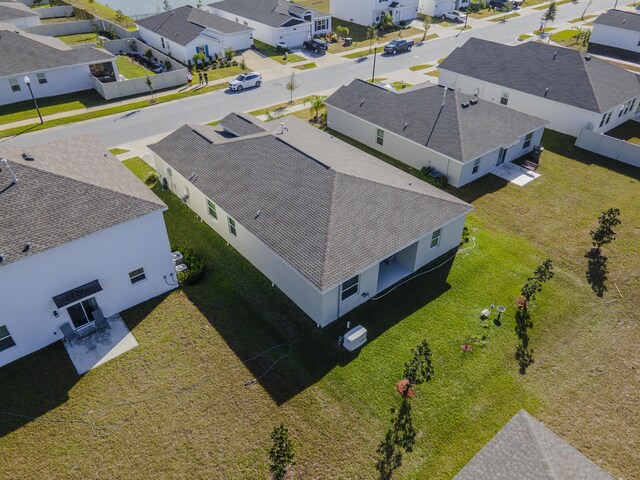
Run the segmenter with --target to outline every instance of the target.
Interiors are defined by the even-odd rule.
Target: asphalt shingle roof
[[[206,28],[222,34],[232,34],[234,33],[253,30],[252,28],[226,19],[212,14],[194,7],[188,5],[170,11],[166,11],[156,15],[139,20],[136,23],[140,26],[147,29],[181,45],[186,45],[198,37]]]
[[[598,24],[610,26],[632,31],[640,33],[640,14],[636,13],[612,9],[604,13],[594,20],[594,24]]]
[[[9,167],[18,180],[18,184],[12,184],[12,177],[8,168],[0,164],[0,251],[5,256],[0,267],[73,241],[82,237],[159,210],[163,210],[167,207],[123,165],[90,135],[26,148],[0,146],[0,157],[8,160]],[[23,151],[34,156],[35,160],[27,161],[22,158]],[[24,247],[29,241],[33,247],[25,252]]]
[[[524,410],[520,410],[469,462],[452,480],[508,480],[512,479],[531,480],[614,480],[612,477]]]
[[[239,113],[232,112],[221,120],[219,122],[220,127],[238,137],[260,133],[265,131],[268,129],[262,123],[253,117]]]
[[[446,223],[472,210],[472,206],[385,163],[293,117],[283,119],[285,132],[279,124],[270,127],[270,131],[232,139],[223,139],[213,128],[184,126],[150,148],[184,177],[189,178],[195,173],[194,185],[323,292]]]
[[[616,66],[610,63],[575,50],[533,42],[528,42],[514,47],[471,37],[463,46],[457,48],[440,64],[440,68],[547,99],[595,112],[603,113],[623,103],[640,94],[640,76]]]
[[[37,13],[30,9],[25,5],[20,3],[8,2],[0,2],[0,22],[5,22],[10,21],[14,19],[23,18],[33,16],[39,16]]]
[[[36,41],[37,35],[27,35],[20,34],[16,31],[0,29],[0,52],[2,52],[2,61],[0,61],[0,77],[23,74],[36,71],[40,72],[47,69],[80,64],[100,63],[114,59],[114,55],[102,50],[93,47],[63,48],[57,48],[48,43]]]
[[[300,15],[305,11],[316,11],[314,10],[302,7],[286,0],[224,0],[219,2],[209,4],[210,7],[222,10],[269,26],[276,27],[291,26],[306,22],[302,19],[298,18],[290,14]],[[317,12],[321,16],[328,16],[328,14]]]
[[[502,146],[508,146],[518,142],[519,138],[544,126],[550,122],[480,99],[476,104],[468,104],[474,97],[447,89],[445,97],[445,88],[435,85],[404,90],[400,93],[359,80],[354,80],[351,84],[342,87],[325,100],[327,104],[422,145],[462,162],[468,162]]]

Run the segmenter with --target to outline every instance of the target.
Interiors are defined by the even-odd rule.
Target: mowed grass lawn
[[[525,408],[616,477],[640,478],[637,390],[638,302],[640,298],[640,212],[640,184],[637,171],[574,148],[569,137],[547,132],[539,178],[522,189],[489,175],[454,193],[475,204],[468,222],[478,246],[459,255],[453,264],[412,281],[377,301],[370,301],[321,332],[291,302],[169,192],[155,191],[170,207],[165,216],[171,242],[193,245],[209,266],[204,281],[142,304],[122,314],[141,346],[79,378],[59,343],[0,370],[0,411],[35,416],[41,420],[80,419],[95,424],[96,432],[83,423],[52,423],[0,416],[0,451],[4,470],[19,478],[83,478],[269,478],[266,457],[271,429],[282,420],[289,428],[297,449],[296,478],[376,479],[376,448],[389,426],[389,409],[400,404],[393,387],[411,350],[424,337],[431,343],[436,374],[432,383],[420,387],[413,403],[413,421],[418,433],[413,451],[405,455],[394,479],[449,479],[521,408]],[[597,298],[585,280],[585,252],[591,247],[588,234],[600,212],[611,205],[622,209],[622,222],[616,242],[605,248],[611,276],[625,297],[604,306],[614,295]],[[531,339],[535,361],[524,376],[518,374],[513,300],[527,276],[546,256],[555,260],[556,274],[539,295],[531,312],[534,323]],[[336,344],[348,321],[368,327],[370,341],[354,356],[340,350]],[[501,326],[481,329],[478,312],[493,303],[508,307]],[[462,358],[461,343],[488,332],[488,343]],[[245,386],[246,381],[259,376],[288,351],[292,352],[256,385]],[[149,171],[144,165],[131,166],[141,177]],[[263,356],[245,364],[241,362],[278,345]]]
[[[123,75],[127,79],[133,79],[148,76],[152,76],[156,73],[148,69],[141,65],[134,62],[129,58],[127,56],[119,55],[116,60],[116,62],[119,74]]]

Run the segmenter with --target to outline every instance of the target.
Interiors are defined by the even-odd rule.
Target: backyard
[[[319,330],[280,292],[170,193],[154,188],[169,207],[165,217],[171,243],[192,245],[208,264],[204,281],[150,301],[122,314],[141,346],[79,378],[59,343],[1,369],[0,411],[39,418],[0,416],[0,455],[5,469],[16,478],[34,478],[46,471],[48,478],[120,478],[178,477],[201,478],[268,478],[267,454],[270,430],[282,420],[289,428],[297,450],[296,478],[376,479],[377,448],[390,425],[389,409],[400,404],[394,386],[413,347],[425,337],[432,347],[436,377],[421,387],[412,403],[413,424],[418,433],[411,452],[404,455],[394,479],[450,479],[515,413],[523,407],[616,477],[640,478],[639,426],[629,419],[640,417],[638,402],[637,357],[640,286],[640,258],[638,254],[640,189],[637,171],[572,147],[571,138],[547,131],[538,179],[521,189],[491,175],[453,192],[476,206],[467,223],[478,245],[458,255],[454,262],[410,282],[380,300],[368,302],[325,330]],[[535,363],[521,376],[515,359],[514,298],[528,275],[547,256],[554,260],[557,275],[544,287],[531,311],[534,324],[531,337]],[[602,210],[614,206],[622,211],[618,237],[608,248],[611,291],[598,298],[585,280],[586,253],[591,246],[588,232]],[[370,341],[356,354],[348,354],[336,345],[347,321],[367,326]],[[500,326],[480,327],[479,312],[493,303],[508,308]],[[489,341],[464,355],[459,346],[486,333]],[[150,169],[139,160],[127,163],[143,179]],[[276,366],[255,384],[244,383],[264,374],[277,359]]]
[[[155,72],[146,68],[142,65],[131,58],[127,56],[123,55],[118,55],[116,61],[118,72],[127,79],[134,79],[136,78],[155,75]]]

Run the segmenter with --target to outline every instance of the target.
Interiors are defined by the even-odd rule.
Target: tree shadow
[[[387,431],[384,438],[379,444],[376,450],[380,457],[376,465],[380,480],[387,480],[391,478],[395,470],[401,466],[402,462],[403,450],[406,452],[411,452],[414,446],[417,432],[413,424],[410,400],[404,396],[398,409],[393,408],[389,411],[392,415],[391,422],[391,426]]]
[[[529,366],[534,363],[533,354],[533,349],[529,347],[529,339],[528,330],[533,327],[533,322],[528,312],[528,308],[518,308],[516,315],[516,322],[515,331],[519,341],[519,343],[516,350],[515,357],[519,365],[519,373],[522,375],[526,374],[526,371]]]
[[[607,290],[606,283],[608,271],[607,266],[608,257],[602,255],[600,249],[594,247],[585,254],[585,258],[587,258],[588,262],[586,273],[586,278],[592,289],[596,294],[597,296],[602,297]]]

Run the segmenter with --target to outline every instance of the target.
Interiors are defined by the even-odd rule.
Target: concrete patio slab
[[[519,186],[523,186],[541,176],[539,174],[528,170],[512,163],[507,163],[500,166],[491,172],[495,175]]]
[[[98,366],[138,346],[139,344],[124,322],[120,315],[117,314],[108,318],[110,328],[79,338],[71,342],[64,340],[64,345],[71,360],[79,375],[81,375]]]

